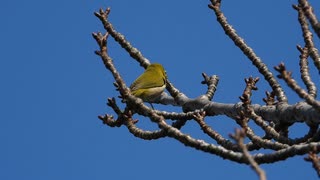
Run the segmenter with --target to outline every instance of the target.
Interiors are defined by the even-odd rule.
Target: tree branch
[[[260,180],[266,180],[266,175],[263,169],[261,169],[254,159],[252,157],[248,151],[245,145],[244,144],[243,140],[245,136],[245,131],[242,129],[236,129],[235,131],[235,135],[230,135],[230,137],[234,139],[237,143],[241,149],[243,153],[243,156],[248,160],[251,167],[257,174],[258,175]]]
[[[213,10],[214,11],[218,21],[228,37],[234,42],[236,46],[240,48],[240,49],[247,57],[263,76],[270,86],[275,93],[279,101],[279,102],[283,102],[285,103],[287,102],[287,98],[283,90],[278,82],[268,68],[258,56],[254,53],[253,49],[248,46],[244,41],[236,32],[234,28],[228,23],[226,18],[220,9],[221,1],[222,0],[211,0],[211,4],[209,4],[209,8]]]
[[[307,17],[310,22],[312,26],[312,27],[318,36],[319,39],[320,37],[320,23],[319,23],[317,18],[316,15],[315,15],[312,7],[307,0],[298,0],[299,2],[299,4],[302,8],[306,17]]]

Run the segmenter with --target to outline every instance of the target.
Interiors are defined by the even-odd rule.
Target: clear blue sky
[[[110,19],[116,29],[120,32],[151,61],[162,63],[165,67],[172,83],[189,97],[196,97],[205,92],[206,87],[200,84],[202,78],[201,73],[216,74],[221,78],[214,101],[229,103],[236,103],[244,88],[243,79],[250,76],[260,76],[251,64],[224,34],[213,12],[207,8],[208,0],[194,1],[103,0],[91,1],[43,1],[39,0],[25,1],[3,0],[0,7],[0,17],[1,27],[0,40],[1,117],[0,126],[0,179],[5,180],[27,179],[38,180],[74,179],[78,180],[97,179],[154,179],[257,179],[255,173],[247,166],[234,163],[184,146],[173,139],[167,138],[156,141],[146,141],[133,137],[125,127],[113,128],[103,125],[97,116],[105,113],[114,114],[105,104],[108,97],[117,96],[110,73],[105,69],[101,61],[93,52],[98,48],[91,35],[94,31],[103,31],[100,21],[92,13],[100,8],[111,7]],[[222,7],[229,21],[237,31],[275,73],[272,67],[282,61],[286,62],[288,68],[294,71],[293,77],[299,78],[298,69],[298,52],[295,47],[297,43],[303,45],[300,28],[297,21],[297,14],[290,6],[297,1],[238,1],[224,0]],[[310,163],[305,162],[302,156],[270,165],[262,165],[269,179],[318,179]],[[110,40],[109,45],[110,53],[128,85],[143,71],[114,41]],[[233,121],[224,117],[214,117],[207,120],[211,126],[224,135],[231,134],[236,126]],[[253,103],[262,103],[265,90],[271,90],[262,79],[258,84],[260,90],[254,93]],[[189,123],[183,131],[199,138],[203,137],[199,127],[194,123]],[[141,119],[138,126],[148,130],[157,127],[146,119]],[[307,131],[306,126],[297,126],[291,134],[295,137]],[[286,87],[291,104],[300,99]],[[311,1],[317,11],[320,7],[320,1]],[[157,105],[155,106],[170,111],[174,109]],[[319,79],[314,72],[314,79]],[[318,46],[320,40],[316,38]]]

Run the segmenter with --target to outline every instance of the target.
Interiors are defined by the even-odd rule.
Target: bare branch
[[[320,176],[320,158],[317,154],[316,148],[313,149],[313,150],[309,152],[308,157],[303,158],[306,160],[304,161],[308,161],[312,163],[313,167],[317,173],[319,178]]]
[[[297,10],[298,12],[298,19],[303,33],[303,37],[307,48],[308,48],[310,56],[313,60],[316,67],[317,67],[318,71],[320,71],[320,57],[318,51],[313,42],[313,35],[310,30],[309,27],[307,20],[303,11],[301,7],[293,5],[293,8]]]
[[[266,175],[263,169],[261,169],[257,162],[254,159],[250,154],[247,149],[243,142],[245,135],[245,131],[242,129],[236,129],[235,131],[235,135],[230,135],[230,137],[234,139],[237,143],[241,149],[243,153],[243,155],[249,162],[252,169],[256,172],[259,177],[260,180],[266,180]]]
[[[292,89],[302,98],[306,100],[306,102],[312,106],[319,111],[320,109],[320,103],[316,100],[298,85],[297,83],[291,76],[292,73],[287,71],[286,70],[284,63],[282,63],[275,67],[275,69],[281,74],[277,76],[280,77],[278,78],[284,79],[288,86]]]
[[[281,142],[273,142],[267,139],[263,139],[258,136],[254,134],[253,130],[247,124],[250,118],[254,120],[256,123],[258,125],[264,130],[266,134],[270,136],[270,134],[274,135],[275,134],[279,136],[277,132],[270,126],[258,116],[257,117],[251,105],[251,100],[252,90],[257,90],[256,83],[258,82],[259,78],[254,78],[250,77],[250,78],[245,79],[246,84],[246,88],[244,90],[243,95],[239,97],[243,104],[244,109],[238,118],[237,121],[243,129],[249,138],[256,146],[275,150],[283,149],[289,147],[288,145],[280,143]]]
[[[217,143],[227,149],[239,152],[240,150],[238,146],[237,146],[229,140],[222,137],[222,135],[221,135],[210,127],[209,125],[205,123],[204,119],[205,115],[205,112],[201,112],[195,115],[194,116],[195,120],[200,126],[203,132],[208,135],[213,139],[217,141]]]
[[[272,91],[271,93],[267,91],[266,92],[266,96],[268,97],[264,98],[263,97],[263,101],[267,104],[265,105],[271,106],[276,104],[277,102],[275,100],[275,93]]]
[[[205,96],[207,97],[207,99],[211,101],[217,88],[218,83],[219,81],[219,77],[215,75],[214,76],[210,76],[210,78],[207,74],[203,73],[202,74],[202,75],[204,79],[204,80],[200,83],[205,84],[208,86],[208,89]]]
[[[248,46],[244,41],[236,32],[234,28],[228,23],[226,18],[220,9],[221,1],[213,0],[211,0],[211,4],[209,4],[209,8],[213,10],[215,13],[218,21],[225,32],[229,37],[235,44],[236,46],[240,48],[243,53],[248,57],[252,63],[264,77],[265,79],[269,84],[272,89],[275,93],[279,101],[282,102],[286,103],[287,102],[287,98],[283,90],[278,82],[275,78],[272,73],[259,57],[254,53],[253,49]]]
[[[300,64],[300,69],[301,77],[308,90],[308,93],[311,97],[316,98],[317,94],[317,89],[315,85],[311,79],[311,77],[309,73],[308,60],[307,60],[309,52],[307,47],[302,48],[301,46],[297,46],[297,48],[300,52],[301,53],[300,57],[300,61],[299,66]]]
[[[113,27],[113,25],[109,22],[108,17],[110,13],[111,8],[107,8],[105,11],[102,9],[98,10],[100,11],[98,12],[93,13],[100,19],[103,24],[104,27],[111,36],[128,52],[131,57],[137,60],[140,64],[142,66],[145,68],[150,64],[150,62],[147,58],[143,57],[142,53],[136,48],[133,47],[125,38],[122,34],[117,32]]]
[[[316,15],[315,15],[312,7],[307,0],[298,0],[299,2],[299,4],[302,8],[306,17],[307,17],[311,24],[314,30],[320,39],[320,23],[319,23],[317,18]]]

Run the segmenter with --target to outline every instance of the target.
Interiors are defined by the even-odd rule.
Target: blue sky
[[[156,141],[146,141],[133,137],[125,127],[113,128],[103,125],[97,116],[105,113],[114,114],[105,104],[107,98],[117,96],[110,73],[105,69],[101,61],[93,52],[98,48],[90,33],[103,30],[101,24],[92,13],[100,8],[111,7],[110,19],[116,29],[120,32],[151,61],[162,63],[172,83],[189,97],[196,97],[205,92],[206,87],[200,84],[202,80],[201,72],[221,77],[214,101],[228,103],[236,103],[244,88],[243,79],[251,75],[261,77],[260,81],[257,85],[260,90],[254,93],[253,103],[261,103],[265,91],[270,89],[256,70],[251,64],[224,34],[213,12],[207,8],[208,0],[194,1],[151,1],[143,0],[131,1],[127,0],[89,1],[42,1],[38,0],[24,1],[14,1],[4,0],[0,8],[1,31],[0,36],[1,62],[0,71],[2,86],[1,90],[0,153],[0,179],[6,180],[21,179],[39,180],[68,179],[154,179],[237,179],[241,177],[248,179],[257,179],[256,175],[248,166],[242,165],[186,147],[173,139],[167,138]],[[298,52],[295,48],[296,44],[304,45],[297,19],[297,14],[290,5],[297,1],[231,1],[223,0],[222,8],[230,23],[271,69],[282,61],[294,72],[293,77],[299,79]],[[317,179],[316,174],[309,163],[305,162],[301,156],[282,162],[262,166],[269,179]],[[133,59],[110,38],[109,51],[124,79],[129,84],[143,71]],[[231,134],[236,126],[231,119],[220,117],[208,118],[209,124],[224,135]],[[191,122],[184,128],[184,132],[200,138],[205,138],[196,124]],[[292,135],[297,137],[307,131],[306,125],[293,126]],[[139,123],[139,127],[154,130],[157,126],[142,118]],[[295,103],[300,99],[289,89],[285,87],[290,103]],[[155,105],[156,107],[170,111],[180,109]],[[317,11],[320,6],[320,1],[311,1]],[[317,79],[317,74],[313,70],[313,79]],[[318,46],[319,39],[315,38]]]

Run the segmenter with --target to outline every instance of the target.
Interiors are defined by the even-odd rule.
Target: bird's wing
[[[146,81],[143,83],[141,83],[142,79],[146,79],[145,75],[146,76],[150,76],[150,74],[149,73],[145,73],[141,75],[131,84],[130,89],[134,91],[135,90],[142,88],[145,89],[155,87],[160,87],[164,85],[165,83],[165,79],[158,75],[152,75],[150,79],[150,77],[148,77],[148,81]],[[162,82],[160,83],[154,83],[156,82]]]

